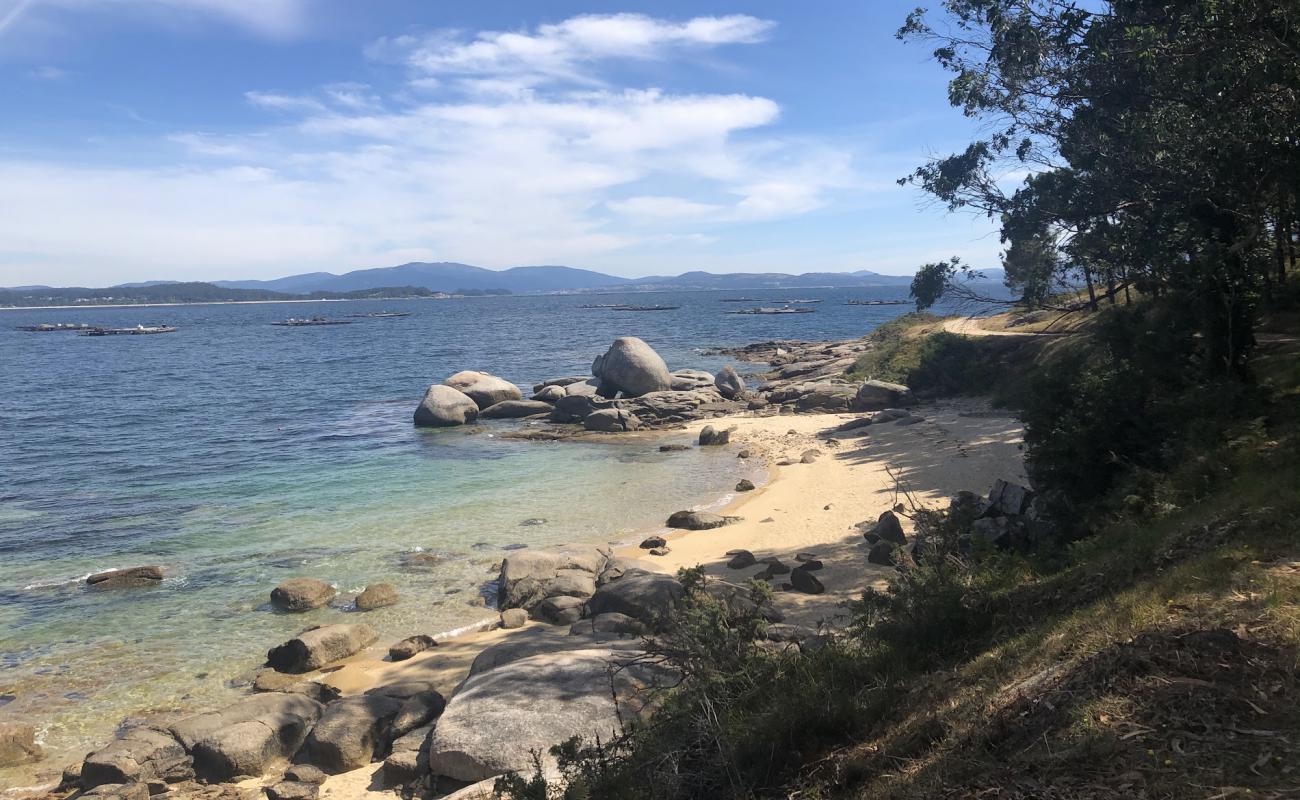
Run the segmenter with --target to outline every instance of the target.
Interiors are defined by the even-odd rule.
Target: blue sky
[[[913,2],[471,3],[374,0],[0,0],[0,284],[103,285],[131,280],[265,278],[312,270],[341,271],[413,261],[458,261],[496,268],[529,264],[567,264],[629,276],[687,271],[878,271],[905,275],[923,262],[958,254],[974,265],[995,267],[999,242],[988,219],[947,214],[895,180],[929,157],[964,147],[977,128],[946,102],[946,76],[917,44],[901,44],[893,36]]]

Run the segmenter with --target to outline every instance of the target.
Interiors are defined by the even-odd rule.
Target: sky
[[[557,263],[630,277],[688,271],[853,271],[911,274],[919,264],[955,255],[976,266],[996,267],[999,247],[995,226],[983,217],[951,214],[896,181],[926,160],[964,148],[979,128],[946,103],[946,76],[921,45],[893,37],[916,0],[828,0],[811,5],[782,2],[435,2],[408,0],[0,0],[0,285],[108,285],[130,281],[270,278],[310,271],[338,272],[418,261],[456,261],[492,268]]]

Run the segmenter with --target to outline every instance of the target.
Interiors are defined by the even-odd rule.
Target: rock
[[[817,559],[818,558],[817,554],[804,552],[801,552],[795,555],[795,561],[801,563],[806,563]]]
[[[741,479],[737,484],[735,488],[736,492],[746,492],[753,491],[756,487],[749,479]]]
[[[1027,509],[1033,496],[1032,491],[1023,486],[998,479],[989,491],[987,508],[984,513],[990,516],[1015,516],[1023,514]]]
[[[826,589],[817,577],[812,574],[808,567],[804,565],[794,569],[790,573],[790,582],[795,590],[807,594],[822,594]]]
[[[890,421],[909,417],[910,413],[905,410],[897,408],[885,408],[877,413],[871,418],[872,424],[882,424]]]
[[[396,739],[433,722],[445,710],[446,702],[442,695],[435,690],[427,688],[419,692],[403,699],[403,704],[390,725],[390,739]]]
[[[899,426],[908,426],[924,422],[924,418],[922,417],[911,415],[906,416],[896,420],[895,424]]]
[[[570,629],[570,635],[592,636],[600,640],[606,640],[612,638],[623,638],[638,637],[644,635],[647,631],[645,624],[638,620],[625,614],[614,612],[607,612],[595,616],[590,619],[575,622]]]
[[[851,384],[817,383],[815,384],[804,384],[788,391],[794,392],[795,409],[802,412],[846,412],[851,406],[855,391]],[[769,398],[775,400],[781,393],[775,393]]]
[[[690,391],[702,388],[714,388],[715,378],[712,374],[702,370],[684,369],[670,373],[671,381],[670,391]]]
[[[611,346],[593,365],[593,374],[600,379],[602,387],[618,391],[629,397],[636,397],[651,392],[672,390],[672,378],[663,359],[644,341],[635,337],[619,337]]]
[[[564,387],[566,396],[575,396],[598,397],[600,390],[600,383],[598,379],[592,378],[570,384]]]
[[[98,588],[134,588],[160,585],[164,577],[162,568],[158,566],[139,566],[135,567],[106,571],[90,575],[86,579],[86,585]]]
[[[555,625],[570,625],[581,619],[583,611],[584,599],[568,596],[555,596],[546,598],[533,609],[533,617]]]
[[[193,765],[185,747],[174,737],[163,731],[145,727],[135,727],[126,730],[104,747],[86,756],[81,767],[81,786],[88,790],[101,785],[140,783],[159,781],[172,783],[194,778]]]
[[[382,778],[383,786],[387,788],[414,783],[428,774],[428,744],[434,726],[428,725],[411,731],[397,738],[392,745],[391,752],[384,762]]]
[[[985,542],[999,546],[1004,546],[1010,544],[1010,527],[1007,517],[987,517],[976,520],[971,524],[970,533],[973,540]]]
[[[666,620],[675,604],[684,594],[684,589],[674,577],[657,573],[638,573],[629,574],[601,586],[587,602],[587,612],[591,616],[612,612],[620,613],[637,619],[653,628]]]
[[[501,627],[508,629],[513,629],[522,627],[527,623],[528,617],[528,612],[521,608],[511,608],[501,612]]]
[[[858,387],[853,404],[854,410],[867,411],[873,411],[893,407],[915,404],[916,400],[911,390],[904,385],[874,380],[868,380]]]
[[[734,368],[729,365],[723,367],[716,377],[714,385],[723,397],[729,399],[735,399],[744,393],[746,387],[744,381],[739,375]]]
[[[408,659],[419,653],[437,646],[437,642],[431,636],[420,634],[406,638],[389,647],[389,656],[391,661],[399,661]]]
[[[893,543],[882,540],[871,546],[868,556],[868,562],[879,565],[888,566],[895,566],[894,550],[897,545]]]
[[[729,553],[732,557],[727,564],[728,568],[733,569],[745,569],[757,565],[758,561],[750,551],[746,550],[742,550]]]
[[[628,432],[637,430],[642,427],[640,419],[629,412],[617,409],[601,409],[588,414],[583,420],[584,428],[589,431],[606,432]]]
[[[370,626],[358,623],[327,625],[305,631],[294,638],[270,650],[267,657],[267,665],[280,672],[297,673],[308,672],[357,653],[377,640],[378,635]]]
[[[458,391],[471,399],[480,411],[502,402],[522,400],[522,392],[517,386],[501,378],[486,373],[473,371],[462,371],[450,376],[442,384]]]
[[[44,757],[43,749],[36,742],[36,728],[28,723],[0,723],[0,769],[38,761]]]
[[[317,767],[307,764],[297,764],[289,767],[284,774],[285,780],[299,782],[315,784],[319,785],[325,782],[328,775]]]
[[[563,386],[555,385],[549,385],[542,387],[533,394],[532,400],[549,404],[553,404],[566,395],[566,391]]]
[[[285,611],[300,613],[321,607],[329,603],[338,592],[329,584],[313,578],[300,577],[290,579],[280,584],[271,591],[270,598],[273,605]]]
[[[304,749],[306,759],[329,774],[336,774],[359,768],[369,763],[390,744],[389,731],[392,722],[403,706],[403,699],[380,694],[368,694],[346,697],[330,705],[307,737]]]
[[[204,781],[221,782],[242,776],[260,776],[293,757],[306,738],[307,733],[321,716],[324,706],[311,698],[297,694],[257,694],[220,710],[189,717],[171,726],[170,733],[192,754],[195,774]]]
[[[283,781],[264,788],[265,793],[268,800],[315,800],[319,795],[320,789],[319,785],[305,782]]]
[[[659,452],[673,452],[688,451],[692,448],[688,445],[676,444],[666,444],[658,447]]]
[[[590,414],[600,410],[613,409],[612,401],[600,397],[581,395],[568,395],[556,402],[551,413],[551,421],[565,423],[582,421]]]
[[[414,414],[414,425],[421,427],[448,427],[464,425],[477,419],[479,409],[476,403],[468,396],[452,387],[441,384],[435,384],[430,386]]]
[[[544,518],[528,518],[523,520],[519,524],[522,526],[538,526],[546,524],[548,520]]]
[[[720,430],[715,429],[712,425],[706,425],[700,432],[698,442],[700,446],[718,446],[728,444],[730,435],[735,429],[734,427],[726,429]]]
[[[665,538],[661,536],[655,535],[646,538],[640,543],[639,547],[642,549],[650,549],[664,547],[667,543]]]
[[[549,414],[553,409],[553,404],[537,400],[521,400],[507,400],[496,403],[482,410],[479,414],[480,418],[495,419],[510,419],[526,417],[541,414]],[[563,391],[557,387],[547,387],[558,392],[563,396]]]
[[[533,765],[533,752],[548,753],[551,746],[578,736],[591,740],[609,741],[621,731],[624,720],[634,719],[636,710],[626,699],[639,693],[645,684],[663,682],[662,671],[628,660],[622,652],[596,646],[586,649],[544,653],[514,661],[466,678],[436,725],[429,743],[429,769],[432,774],[470,783],[514,770],[530,775]],[[616,707],[614,695],[621,701]]]
[[[814,463],[822,454],[820,450],[810,449],[801,454],[800,463],[807,464]]]
[[[338,698],[339,692],[335,687],[305,679],[299,675],[282,673],[270,668],[259,670],[253,681],[254,691],[301,694],[322,703],[328,703]]]
[[[86,797],[98,800],[147,800],[151,797],[150,790],[150,785],[143,783],[130,783],[126,784],[102,784],[89,791],[83,793],[78,797]]]
[[[907,542],[901,523],[893,511],[887,510],[882,512],[872,530],[881,540],[901,545]]]
[[[717,528],[739,521],[739,517],[726,517],[708,512],[684,510],[672,513],[665,524],[670,528],[692,530],[705,530]]]
[[[522,608],[530,610],[547,597],[560,595],[585,597],[595,591],[597,578],[610,563],[607,551],[592,547],[588,548],[568,548],[560,550],[532,550],[513,553],[503,561],[498,581],[498,597],[501,608]]]
[[[795,569],[803,569],[810,572],[818,571],[824,568],[824,564],[821,560],[814,558],[806,558],[808,559],[803,559],[801,565]]]
[[[355,605],[358,610],[367,611],[397,604],[398,596],[395,587],[387,583],[370,584],[355,598]]]
[[[442,562],[442,557],[434,553],[421,551],[404,554],[402,558],[403,565],[409,568],[417,568],[424,569],[431,568]]]
[[[657,547],[649,550],[649,555],[660,557],[668,555],[671,551],[669,547],[663,546],[665,547]]]
[[[737,453],[737,458],[746,459],[750,458],[752,456],[751,451],[747,449],[743,449]]]

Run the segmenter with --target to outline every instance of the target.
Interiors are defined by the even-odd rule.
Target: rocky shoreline
[[[191,716],[168,725],[137,725],[68,769],[48,798],[257,798],[311,800],[337,776],[368,770],[369,784],[410,796],[440,796],[450,785],[483,782],[509,769],[529,769],[532,753],[577,734],[607,738],[646,703],[645,692],[666,678],[637,659],[684,591],[676,578],[664,573],[671,550],[663,536],[642,541],[640,556],[599,546],[517,551],[504,558],[497,578],[500,631],[494,643],[410,637],[389,647],[384,675],[362,687],[348,685],[347,676],[375,665],[365,651],[379,638],[365,623],[310,627],[267,653],[267,667],[254,680],[255,693],[224,709]],[[861,340],[834,343],[770,342],[726,352],[768,366],[752,390],[731,367],[714,376],[694,369],[671,373],[651,347],[626,336],[595,360],[592,377],[573,376],[539,382],[528,401],[514,385],[485,373],[461,372],[430,388],[415,415],[416,425],[446,426],[486,419],[528,419],[556,438],[699,426],[704,420],[853,413],[850,419],[831,418],[831,432],[859,436],[868,426],[922,420],[899,408],[916,403],[906,387],[877,382],[851,383],[840,376],[869,345]],[[725,554],[730,571],[754,567],[780,591],[812,596],[823,594],[818,553],[799,553],[788,561],[735,548]],[[329,585],[298,578],[272,591],[272,603],[291,612],[329,602]],[[761,609],[772,624],[770,637],[776,646],[816,646],[822,634],[810,626],[784,624],[781,609]],[[742,518],[688,510],[672,515],[668,528],[710,532]],[[749,603],[738,572],[733,580],[713,579],[708,590],[729,603]],[[868,533],[867,548],[874,554],[871,536],[897,547],[902,527],[882,516]],[[726,445],[733,428],[700,428],[699,446]],[[22,729],[0,731],[0,743],[13,740],[20,757],[35,757]],[[152,568],[140,568],[111,580],[153,580]],[[395,600],[379,585],[366,588],[381,603]],[[458,647],[460,662],[450,668],[436,666]],[[814,464],[822,450],[808,449],[796,463]],[[609,665],[623,666],[611,694]]]

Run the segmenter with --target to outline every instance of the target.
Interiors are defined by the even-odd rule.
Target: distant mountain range
[[[615,291],[694,290],[733,290],[830,287],[845,288],[870,287],[904,287],[910,285],[911,276],[883,275],[866,269],[847,273],[813,272],[798,274],[774,273],[716,273],[693,271],[674,276],[659,275],[632,279],[564,266],[526,266],[495,270],[452,262],[414,262],[391,267],[358,270],[340,274],[313,272],[269,280],[226,280],[204,284],[169,281],[148,281],[117,285],[110,289],[129,290],[136,296],[156,296],[170,293],[159,289],[185,285],[187,295],[212,295],[199,287],[208,286],[227,291],[231,299],[253,299],[249,292],[257,292],[268,298],[286,296],[338,296],[365,291],[403,287],[450,293],[541,293]],[[45,290],[73,293],[73,289],[55,290],[40,285],[6,289],[26,295]],[[986,280],[1001,282],[1002,270],[984,270]],[[101,296],[108,290],[78,290],[82,298],[92,291]]]

